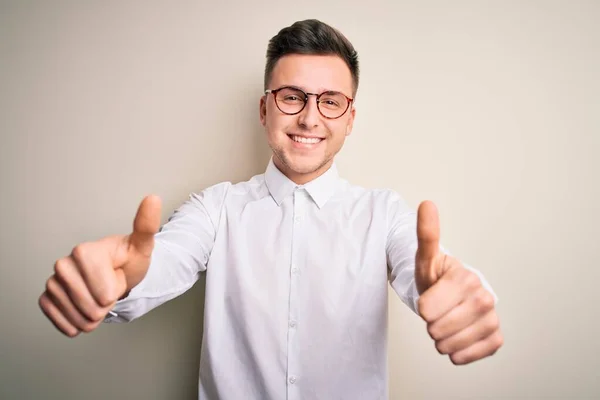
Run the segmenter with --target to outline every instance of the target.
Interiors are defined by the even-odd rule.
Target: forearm
[[[175,244],[163,241],[157,234],[156,244],[152,254],[152,260],[148,272],[142,281],[128,292],[124,294],[104,321],[109,323],[118,322],[129,322],[142,316],[153,309],[170,300],[182,294],[194,285],[199,276],[198,260],[191,254],[184,251],[180,248],[175,249]]]

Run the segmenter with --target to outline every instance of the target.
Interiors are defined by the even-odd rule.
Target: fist
[[[94,242],[83,243],[75,246],[69,255],[56,261],[53,275],[46,281],[46,288],[38,300],[41,309],[59,331],[70,337],[75,337],[81,332],[91,332],[100,324],[119,298],[125,295],[144,278],[150,265],[151,255],[154,245],[154,236],[160,226],[160,199],[155,196],[148,196],[140,204],[134,222],[133,232],[128,235],[113,235]]]
[[[436,349],[442,354],[448,355],[455,365],[467,364],[494,354],[503,345],[503,338],[499,326],[499,319],[495,309],[495,300],[491,293],[484,288],[478,276],[472,271],[465,268],[460,261],[441,252],[439,242],[440,234],[439,217],[435,205],[431,202],[423,202],[418,209],[417,224],[418,248],[415,261],[415,281],[420,297],[418,302],[419,314],[427,323],[427,331],[435,342]]]

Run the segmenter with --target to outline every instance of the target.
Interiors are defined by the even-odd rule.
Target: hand
[[[106,237],[97,241],[77,245],[69,256],[59,259],[54,266],[55,273],[47,280],[45,292],[39,297],[39,306],[58,330],[70,337],[75,337],[81,332],[91,332],[100,324],[119,298],[126,294],[144,278],[150,265],[151,254],[154,246],[154,234],[159,231],[161,202],[157,196],[148,196],[141,202],[134,221],[133,232],[128,235],[117,235]]]
[[[418,211],[417,224],[418,247],[415,263],[415,281],[420,297],[418,303],[419,313],[426,322],[429,335],[434,339],[437,350],[442,354],[447,354],[455,365],[467,364],[494,354],[503,345],[503,337],[499,328],[499,322],[492,294],[483,287],[480,280],[476,274],[463,267],[460,261],[441,252],[439,242],[440,235],[439,216],[434,203],[426,201],[420,204]]]

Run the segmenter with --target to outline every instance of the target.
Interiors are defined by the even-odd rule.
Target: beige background
[[[281,28],[301,19],[316,17],[341,29],[359,50],[362,72],[355,129],[337,160],[343,176],[360,185],[397,189],[414,208],[423,199],[435,200],[441,213],[443,243],[456,255],[482,270],[497,292],[506,345],[493,358],[460,368],[436,352],[422,321],[401,304],[395,295],[390,296],[390,399],[469,398],[600,398],[599,250],[600,50],[600,1],[315,1],[292,2],[56,1],[4,1],[0,7],[0,341],[0,399],[193,399],[196,395],[202,324],[202,284],[130,325],[110,325],[73,340],[61,336],[43,316],[36,303],[56,259],[67,254],[75,244],[115,233],[128,233],[138,203],[147,192],[161,195],[164,203],[163,219],[193,191],[224,180],[240,181],[264,170],[269,156],[257,115],[267,41]]]

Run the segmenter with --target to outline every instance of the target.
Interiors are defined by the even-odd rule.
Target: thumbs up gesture
[[[126,235],[117,235],[106,237],[97,241],[79,244],[74,248],[69,256],[60,259],[55,263],[53,275],[47,280],[46,289],[39,299],[39,306],[58,330],[70,337],[75,337],[81,332],[90,332],[98,326],[117,301],[127,293],[144,278],[148,270],[154,245],[154,236],[160,228],[161,201],[157,196],[147,196],[140,205],[134,221],[132,234]]]
[[[467,364],[494,354],[503,345],[503,337],[499,328],[499,321],[495,308],[494,299],[490,292],[485,289],[477,275],[464,267],[460,261],[443,253],[440,249],[440,228],[438,212],[434,204],[428,200],[419,205],[417,221],[418,248],[415,261],[415,283],[420,296],[418,303],[419,313],[427,323],[427,331],[435,342],[436,348],[440,354],[447,354],[455,365]]]

